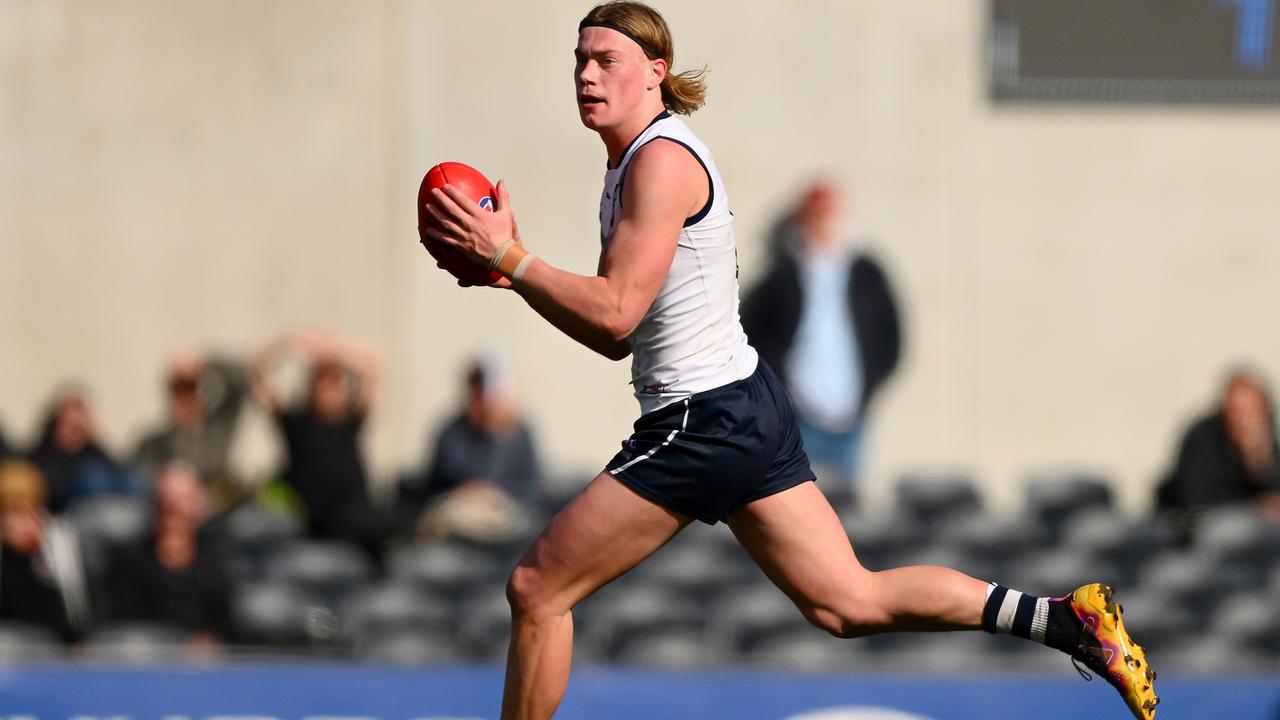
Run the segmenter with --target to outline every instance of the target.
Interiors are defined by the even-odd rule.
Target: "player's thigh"
[[[563,612],[605,584],[629,570],[662,546],[690,522],[692,518],[665,508],[636,494],[606,473],[600,473],[585,490],[557,515],[525,552],[509,582],[508,593],[516,610]]]
[[[803,610],[818,608],[832,609],[833,605],[856,599],[872,574],[862,567],[836,514],[815,483],[806,482],[787,490],[750,503],[736,510],[728,520],[728,524],[741,544],[771,580]]]

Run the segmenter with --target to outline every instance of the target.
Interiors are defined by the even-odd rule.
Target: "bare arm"
[[[529,305],[561,331],[593,350],[614,360],[630,354],[626,341],[652,304],[668,273],[684,220],[705,203],[708,191],[705,170],[687,150],[671,142],[652,142],[639,150],[630,163],[622,200],[622,213],[595,276],[584,276],[559,269],[539,259],[533,260],[516,290]],[[510,208],[504,185],[499,183],[499,208],[493,213],[471,209],[461,195],[449,188],[433,197],[433,204],[428,206],[440,227],[428,231],[437,239],[457,247],[480,263],[491,257],[512,237]]]
[[[275,385],[272,376],[277,365],[289,349],[291,339],[286,334],[270,341],[253,355],[249,363],[249,372],[251,387],[254,397],[265,410],[272,414],[278,413],[284,406],[283,395]]]

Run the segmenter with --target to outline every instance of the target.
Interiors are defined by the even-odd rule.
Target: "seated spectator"
[[[366,468],[359,437],[375,396],[380,363],[374,349],[329,333],[296,332],[275,340],[256,355],[250,371],[255,396],[274,417],[280,429],[287,454],[287,465],[282,476],[303,501],[312,537],[340,539],[359,544],[376,558],[390,532],[389,521],[371,502]],[[286,354],[293,354],[309,365],[309,379],[304,401],[289,406],[273,381],[274,370]]]
[[[154,531],[140,543],[120,548],[112,558],[109,575],[111,586],[107,591],[108,613],[112,620],[138,620],[174,626],[190,633],[193,642],[207,645],[227,636],[231,589],[226,560],[216,539],[205,524],[209,509],[208,497],[195,469],[184,461],[173,461],[161,469],[154,483]]]
[[[414,507],[427,508],[419,524],[419,533],[435,537],[454,535],[478,541],[503,541],[528,530],[530,510],[541,494],[541,475],[530,430],[518,411],[501,357],[490,355],[476,361],[465,376],[465,408],[445,425],[435,442],[429,471],[414,484],[402,488],[402,494]]]
[[[81,499],[102,494],[131,493],[137,491],[137,482],[132,472],[116,463],[99,442],[97,427],[85,390],[75,386],[67,386],[58,392],[43,424],[43,431],[36,447],[30,454],[31,461],[39,468],[47,489],[47,506],[50,512],[61,513]]]
[[[85,628],[89,613],[88,596],[77,536],[69,522],[49,516],[45,509],[45,484],[37,468],[27,462],[12,460],[0,463],[0,620],[24,622],[45,626],[67,641],[77,640]]]
[[[1190,538],[1195,514],[1199,511],[1222,505],[1253,502],[1269,516],[1280,519],[1280,449],[1277,445],[1274,405],[1264,382],[1255,374],[1239,370],[1230,376],[1218,405],[1211,413],[1195,421],[1183,436],[1175,466],[1157,490],[1157,508],[1171,515],[1185,541]]]
[[[135,461],[148,476],[154,477],[165,464],[176,458],[190,463],[212,492],[216,506],[223,508],[231,504],[235,497],[237,485],[229,463],[229,455],[248,390],[247,374],[239,364],[223,359],[209,358],[194,350],[184,349],[175,353],[169,363],[166,375],[167,421],[151,431],[140,442],[134,454]]]
[[[6,459],[13,454],[2,428],[0,428],[0,460]]]

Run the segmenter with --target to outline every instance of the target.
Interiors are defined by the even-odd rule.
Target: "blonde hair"
[[[644,4],[627,0],[613,0],[596,6],[584,18],[580,27],[589,26],[609,27],[627,36],[637,43],[651,60],[662,59],[667,63],[668,70],[661,84],[662,101],[670,112],[689,116],[704,105],[706,100],[705,67],[678,73],[671,69],[674,58],[673,42],[669,28],[660,13]]]
[[[29,509],[43,507],[45,499],[45,483],[38,469],[28,461],[12,460],[0,463],[0,511],[15,509]]]

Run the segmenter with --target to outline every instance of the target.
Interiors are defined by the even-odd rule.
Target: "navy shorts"
[[[638,494],[672,510],[690,515],[710,525],[726,519],[736,508],[814,479],[785,388],[762,359],[751,377],[685,399],[641,416],[634,424],[634,433],[623,444],[623,449],[606,465],[607,472]]]

